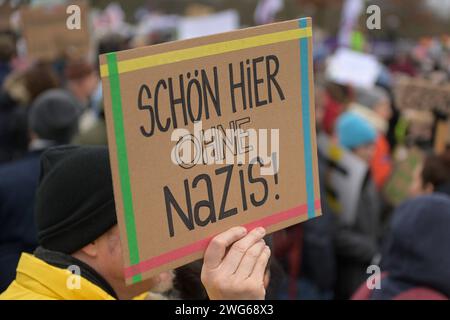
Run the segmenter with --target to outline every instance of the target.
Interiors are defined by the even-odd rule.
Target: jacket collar
[[[16,280],[17,284],[31,291],[49,298],[49,299],[80,300],[114,300],[115,298],[104,290],[82,276],[79,279],[79,288],[70,289],[68,285],[71,281],[71,276],[73,276],[69,270],[56,267],[30,254],[23,253],[18,264]]]
[[[34,252],[34,256],[55,267],[62,269],[66,269],[76,267],[80,271],[80,275],[84,278],[105,291],[110,295],[117,299],[117,296],[113,289],[105,279],[97,272],[91,267],[87,264],[72,256],[67,254],[46,249],[42,247],[38,247]]]

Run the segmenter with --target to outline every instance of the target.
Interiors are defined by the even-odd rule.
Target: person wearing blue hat
[[[338,119],[336,129],[339,142],[344,148],[351,150],[354,154],[367,163],[369,163],[373,156],[374,149],[374,145],[376,138],[376,130],[371,124],[362,117],[355,113],[351,112],[344,112]]]
[[[380,199],[369,169],[362,184],[358,202],[356,206],[356,215],[352,222],[347,222],[339,215],[337,219],[337,225],[335,237],[337,270],[336,289],[335,295],[337,299],[348,299],[368,276],[367,267],[376,262],[380,250],[381,222],[381,210]],[[349,111],[342,114],[338,119],[336,125],[336,132],[340,145],[348,150],[357,157],[369,165],[374,153],[374,145],[377,134],[375,129],[366,119],[355,113]]]

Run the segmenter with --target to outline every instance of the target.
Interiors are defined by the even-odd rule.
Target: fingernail
[[[240,227],[240,232],[239,230],[240,234],[246,234],[247,233],[247,229],[244,227]]]

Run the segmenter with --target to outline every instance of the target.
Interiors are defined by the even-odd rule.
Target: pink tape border
[[[179,259],[197,252],[205,250],[213,236],[211,236],[196,242],[149,259],[142,261],[137,264],[128,267],[124,269],[125,278],[129,278],[135,275],[140,274],[151,269],[155,268],[172,261]],[[284,221],[296,217],[307,214],[307,204],[305,204],[280,212],[244,225],[249,231],[257,227],[267,227]],[[316,199],[314,202],[315,211],[322,208],[321,207],[320,199]]]

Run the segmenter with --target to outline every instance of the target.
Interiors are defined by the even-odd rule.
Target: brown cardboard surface
[[[81,16],[81,29],[77,29],[71,30],[67,28],[66,22],[70,14],[65,12],[69,4],[62,5],[31,7],[25,7],[20,10],[23,34],[26,42],[28,57],[35,59],[54,59],[64,54],[68,54],[78,57],[85,56],[89,53],[90,47],[90,39],[88,25],[88,7],[87,3],[82,1],[71,3],[80,6]]]
[[[405,76],[397,79],[395,87],[395,96],[398,108],[403,109],[436,110],[445,114],[450,114],[450,85],[446,84],[434,84],[428,80],[425,79],[415,78]]]
[[[272,232],[320,215],[320,206],[314,112],[314,94],[312,68],[311,37],[306,31],[311,27],[311,19],[301,19],[302,29],[296,20],[216,35],[124,51],[100,56],[100,66],[103,82],[105,111],[117,214],[122,239],[127,283],[137,282],[165,270],[183,265],[201,257],[208,242],[211,237],[235,225],[244,225],[249,229],[262,225]],[[180,97],[180,74],[186,97],[191,83],[190,100],[192,108],[187,110],[188,121],[185,125],[182,105],[178,104],[174,107],[178,129],[183,128],[194,134],[194,124],[189,117],[189,111],[201,122],[204,130],[221,125],[225,129],[238,120],[243,129],[279,129],[279,170],[277,175],[261,175],[259,164],[250,165],[247,157],[244,164],[199,164],[187,169],[172,162],[171,154],[176,142],[170,139],[175,125],[168,91],[172,80],[174,95]],[[240,75],[240,62],[246,75],[248,64],[253,78],[253,59],[258,79],[264,79],[257,86],[260,100],[267,100],[267,104],[256,107],[255,87],[252,81],[253,107],[244,109],[240,90],[235,91],[236,108],[233,113],[230,83],[230,63],[235,82]],[[199,99],[193,79],[199,79],[201,101],[204,107],[205,75],[213,91],[217,86],[220,116],[216,110],[208,93],[209,117],[203,107],[201,117],[197,118]],[[163,128],[169,118],[171,122],[166,132],[155,127],[151,133],[151,119],[156,119],[157,113]],[[279,41],[283,35],[300,29],[303,36],[284,41]],[[276,43],[261,44],[261,39],[276,33]],[[278,91],[273,81],[268,82],[267,72],[273,75],[282,92]],[[275,71],[275,55],[279,69]],[[176,204],[183,213],[177,214]],[[156,95],[158,99],[158,113],[156,109]],[[180,216],[186,216],[187,224]],[[174,228],[170,232],[170,220]],[[273,97],[270,103],[269,91]],[[160,82],[158,94],[156,89]]]

